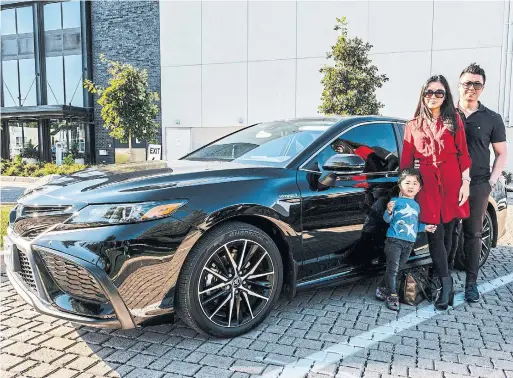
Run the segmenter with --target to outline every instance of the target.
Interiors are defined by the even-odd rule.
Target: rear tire
[[[268,235],[257,227],[241,222],[230,222],[221,225],[208,232],[191,250],[182,268],[177,285],[177,297],[176,312],[189,326],[202,333],[225,338],[238,336],[247,332],[259,325],[267,316],[271,310],[281,291],[283,276],[283,267],[280,253],[276,245]]]

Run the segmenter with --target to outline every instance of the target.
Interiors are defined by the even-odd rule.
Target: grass
[[[3,247],[3,238],[6,234],[8,225],[9,214],[13,206],[11,205],[1,205],[0,208],[0,247]]]

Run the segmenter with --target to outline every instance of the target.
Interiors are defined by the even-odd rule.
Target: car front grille
[[[100,287],[96,280],[87,270],[68,260],[54,254],[41,251],[38,251],[46,267],[52,278],[60,290],[74,297],[91,301],[106,303],[107,301],[103,291]]]
[[[36,284],[34,278],[33,272],[30,265],[28,257],[25,253],[20,250],[18,250],[19,261],[21,270],[17,272],[18,276],[23,280],[30,290],[37,292]]]
[[[11,225],[16,234],[17,234],[25,239],[32,240],[41,234],[54,226],[63,222],[71,216],[72,212],[72,207],[68,205],[48,206],[26,206],[19,204],[13,211],[15,215],[14,221]]]
[[[47,215],[53,213],[58,213],[62,214],[62,213],[67,211],[72,207],[68,205],[46,206],[29,206],[19,205],[19,211],[17,207],[17,213],[21,216],[36,216]]]

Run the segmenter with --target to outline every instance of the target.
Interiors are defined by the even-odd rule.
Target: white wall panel
[[[462,70],[472,62],[476,62],[484,69],[487,76],[485,87],[480,99],[486,106],[497,112],[498,106],[499,85],[500,77],[501,47],[492,48],[433,51],[433,65],[432,74],[442,74],[446,77],[450,84],[452,92],[456,102],[459,96],[458,93],[459,76]]]
[[[207,1],[202,3],[202,64],[225,62],[239,62],[247,60],[247,1]]]
[[[313,57],[325,57],[331,46],[335,44],[339,33],[332,29],[336,24],[336,18],[344,16],[347,18],[349,35],[359,37],[367,41],[368,33],[368,13],[369,1],[299,1],[297,4],[297,54],[298,58]]]
[[[369,41],[374,47],[372,53],[395,52],[422,51],[431,49],[431,30],[433,3],[429,1],[371,1],[369,7]]]
[[[160,34],[161,66],[201,64],[201,2],[191,1],[160,1]]]
[[[250,1],[248,4],[248,55],[250,61],[296,58],[296,2],[290,1]]]
[[[201,66],[197,66],[167,67],[162,67],[161,74],[161,78],[162,84],[161,88],[162,106],[162,127],[201,127]],[[179,120],[180,124],[176,124],[176,120]]]
[[[321,102],[321,96],[323,88],[321,83],[322,75],[318,70],[329,61],[325,58],[310,58],[306,59],[297,59],[297,84],[296,97],[296,117],[313,116],[318,115],[318,107]]]
[[[203,108],[202,113],[203,119],[202,126],[208,126],[212,127],[219,126],[245,125],[247,120],[247,63],[229,63],[225,64],[202,65],[203,74],[202,83],[202,104]],[[243,121],[242,125],[238,123],[240,117]]]
[[[278,61],[256,62],[250,62],[248,66],[248,124],[260,121],[270,121],[278,119],[294,117],[295,111],[295,60],[282,60]]]
[[[456,49],[482,47],[494,47],[502,45],[502,37],[504,22],[504,1],[435,1],[435,5],[433,29],[433,50],[448,49]]]
[[[412,52],[388,54],[379,54],[371,56],[373,62],[378,66],[379,72],[387,75],[389,79],[377,92],[377,96],[379,101],[386,105],[381,111],[382,115],[401,117],[408,119],[412,118],[416,108],[420,91],[424,82],[430,77],[430,51],[427,52]]]
[[[213,141],[236,131],[242,127],[209,127],[207,128],[195,128],[191,129],[192,143],[192,150],[195,150]]]

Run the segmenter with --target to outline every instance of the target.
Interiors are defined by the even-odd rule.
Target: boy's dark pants
[[[389,237],[386,241],[384,250],[386,257],[386,272],[384,278],[384,282],[389,294],[397,294],[397,276],[399,271],[403,269],[412,251],[414,243],[399,239]]]

